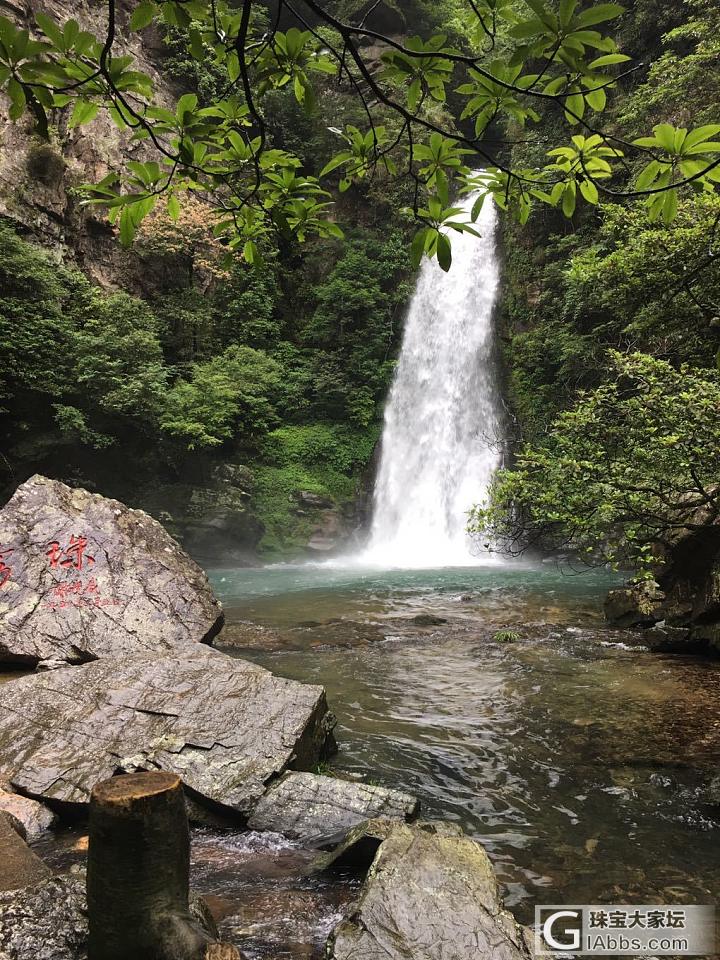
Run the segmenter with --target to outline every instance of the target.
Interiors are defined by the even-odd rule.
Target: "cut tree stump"
[[[117,776],[97,784],[91,793],[87,884],[89,927],[89,960],[196,960],[233,958],[240,956],[233,946],[230,952],[218,953],[219,944],[191,917],[189,910],[189,882],[190,838],[181,779],[177,775],[166,772],[149,772]]]

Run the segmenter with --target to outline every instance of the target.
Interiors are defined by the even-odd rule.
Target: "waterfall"
[[[500,462],[501,405],[493,361],[493,311],[499,276],[495,244],[496,209],[487,198],[476,225],[482,238],[467,234],[452,234],[453,262],[450,271],[444,274],[435,260],[423,262],[407,316],[399,361],[386,407],[370,537],[362,560],[387,566],[424,567],[463,565],[479,560],[465,531],[468,509],[484,500],[492,477]],[[468,212],[476,197],[472,196],[463,205]]]

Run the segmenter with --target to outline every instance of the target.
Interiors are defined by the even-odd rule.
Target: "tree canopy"
[[[214,212],[216,237],[251,263],[257,261],[269,236],[300,242],[316,236],[342,236],[334,217],[331,188],[342,190],[368,177],[408,178],[414,186],[410,212],[419,223],[411,249],[417,263],[425,252],[450,268],[452,232],[471,231],[486,195],[525,222],[534,204],[547,204],[572,217],[578,203],[597,204],[600,198],[635,198],[645,203],[651,219],[669,223],[676,217],[679,191],[714,192],[720,176],[720,122],[687,129],[660,122],[644,136],[626,140],[615,123],[609,132],[601,126],[609,92],[638,68],[606,32],[624,12],[620,4],[558,0],[468,0],[459,6],[457,37],[441,33],[399,40],[371,28],[373,4],[366,14],[344,19],[334,13],[335,5],[311,0],[277,0],[270,8],[259,0],[139,0],[121,32],[116,1],[108,0],[106,35],[95,38],[72,19],[62,24],[39,12],[33,33],[0,17],[0,87],[10,96],[13,120],[30,110],[45,135],[53,110],[68,110],[70,127],[90,123],[102,108],[134,139],[146,142],[146,154],[85,188],[86,202],[107,208],[125,244],[131,242],[142,220],[161,202],[176,219],[187,196],[198,198]],[[275,90],[291,89],[301,107],[312,112],[318,91],[333,84],[351,92],[361,105],[365,124],[330,127],[337,146],[318,173],[305,171],[298,156],[274,145],[264,106]],[[149,75],[137,69],[122,34],[148,29],[155,19],[176,31],[187,62],[213,68],[212,92],[204,104],[195,93],[184,93],[174,104],[160,103]],[[534,165],[513,165],[508,147],[520,137],[543,146]],[[549,144],[542,125],[550,110],[562,118],[563,139]],[[450,198],[478,192],[470,217]]]
[[[498,472],[491,491],[491,504],[475,508],[470,527],[508,549],[522,551],[529,545],[542,549],[569,549],[592,561],[629,565],[647,573],[656,561],[658,547],[669,546],[680,533],[704,527],[720,516],[720,489],[717,472],[720,460],[719,377],[713,370],[676,369],[668,363],[643,354],[624,355],[614,352],[614,377],[592,391],[581,395],[575,407],[559,415],[545,439],[525,447],[513,469]]]

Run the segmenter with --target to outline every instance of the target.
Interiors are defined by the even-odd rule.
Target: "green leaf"
[[[663,220],[666,225],[670,225],[674,220],[677,214],[678,204],[678,200],[677,191],[673,189],[664,194],[662,213]]]
[[[576,207],[576,190],[575,183],[571,182],[566,185],[564,190],[562,202],[562,210],[564,215],[569,218],[573,215]]]
[[[408,109],[412,112],[414,112],[419,101],[422,90],[421,81],[419,78],[413,80],[408,89]]]
[[[451,244],[449,238],[443,234],[439,234],[437,241],[437,256],[438,262],[443,271],[448,272],[452,263],[452,253]]]
[[[332,158],[323,168],[318,175],[320,180],[328,174],[342,165],[348,162],[348,160],[352,159],[352,155],[348,152],[343,152]]]
[[[563,27],[565,27],[569,25],[571,21],[579,0],[561,0],[559,10],[560,22]]]
[[[185,123],[186,116],[193,113],[197,109],[198,103],[198,98],[195,94],[187,93],[179,98],[176,108],[176,118],[181,123]]]
[[[581,180],[579,186],[580,186],[580,190],[584,198],[590,203],[594,205],[598,203],[599,195],[596,185],[591,180]]]
[[[168,197],[167,208],[168,214],[173,221],[177,223],[180,213],[180,204],[176,195],[173,193]]]
[[[19,119],[23,115],[26,104],[26,99],[25,92],[22,86],[15,77],[11,77],[8,83],[7,92],[11,100],[11,104],[9,112],[9,117],[13,122]]]
[[[604,55],[594,60],[589,65],[590,70],[596,70],[606,66],[617,64],[629,61],[631,59],[628,55],[616,53]]]
[[[135,235],[136,229],[136,225],[134,221],[134,215],[130,205],[126,205],[122,209],[119,226],[121,244],[127,248],[131,245]]]
[[[662,169],[661,164],[657,161],[651,161],[640,174],[637,179],[635,186],[637,190],[647,190],[654,182]]]
[[[72,128],[86,124],[92,121],[97,115],[99,108],[98,104],[81,99],[76,101],[68,126]]]
[[[59,50],[64,51],[64,36],[62,31],[54,19],[41,12],[35,13],[35,19],[45,35],[52,41]]]
[[[143,0],[135,9],[130,19],[129,27],[133,31],[138,31],[145,28],[150,24],[157,13],[157,7],[153,0]]]
[[[424,252],[427,228],[422,228],[414,236],[411,246],[411,263],[416,270],[421,261]]]
[[[471,211],[471,218],[472,222],[476,222],[479,216],[487,196],[487,193],[481,193],[474,202]]]
[[[675,138],[676,128],[669,124],[661,124],[654,127],[655,138],[658,144],[666,151],[671,154],[675,152]]]
[[[585,99],[581,93],[576,93],[566,97],[566,117],[571,124],[576,124],[579,118],[584,117],[585,107]]]
[[[614,19],[625,12],[625,8],[616,3],[604,3],[593,6],[579,15],[577,22],[584,28]]]

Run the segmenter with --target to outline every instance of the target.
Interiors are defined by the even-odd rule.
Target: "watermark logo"
[[[715,954],[715,908],[711,906],[654,905],[540,905],[535,908],[535,953],[539,956],[706,956]]]

